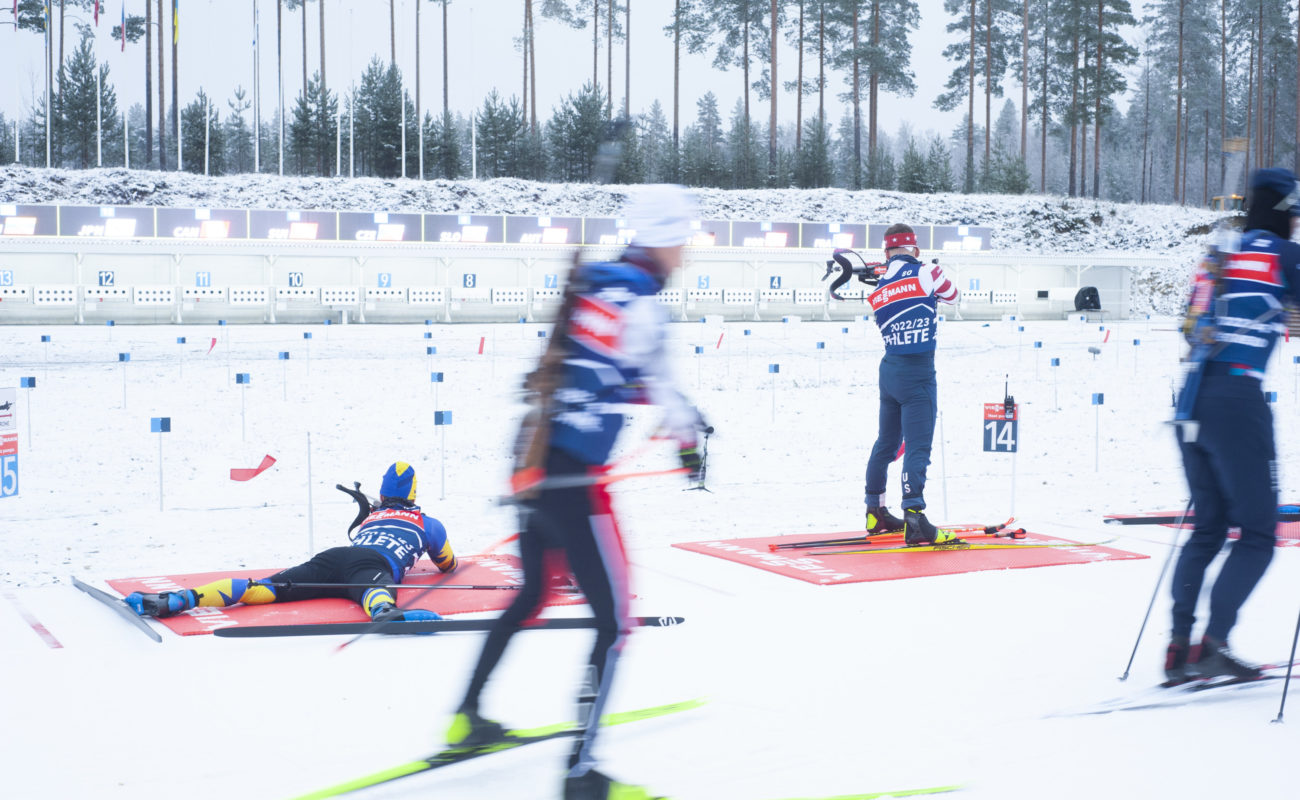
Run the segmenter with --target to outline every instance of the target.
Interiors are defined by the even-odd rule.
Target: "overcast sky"
[[[505,97],[520,94],[523,62],[515,44],[522,27],[522,0],[452,0],[448,8],[450,103],[453,113],[469,113],[493,87]],[[253,86],[253,0],[180,0],[180,98],[184,107],[202,86],[224,111],[236,85]],[[911,64],[918,89],[912,98],[881,94],[880,125],[891,136],[905,117],[915,132],[948,132],[961,122],[962,112],[939,112],[932,106],[953,66],[940,53],[957,34],[947,35],[942,0],[918,0],[922,24],[912,38]],[[388,61],[390,50],[389,4],[383,0],[326,0],[326,79],[331,90],[357,79],[372,55]],[[658,98],[671,125],[673,79],[671,39],[662,30],[671,21],[672,3],[667,0],[632,0],[632,113],[644,113]],[[592,78],[592,29],[573,30],[555,21],[536,19],[538,116],[548,118],[557,104]],[[17,80],[0,83],[0,110],[10,119],[27,114],[43,87],[43,38],[27,31],[15,35],[7,24],[0,29],[0,67]],[[95,47],[109,65],[121,108],[144,101],[144,43],[128,44],[123,54],[110,32],[122,13],[143,15],[145,0],[105,0]],[[740,97],[742,79],[739,70],[720,71],[711,66],[711,55],[683,55],[680,121],[683,127],[695,121],[697,100],[710,90],[716,94],[725,120]],[[421,108],[439,110],[442,102],[442,26],[440,1],[426,0],[421,9]],[[276,93],[276,0],[255,0],[260,18],[262,113],[266,119],[274,113]],[[302,11],[284,12],[283,51],[285,101],[288,106],[302,86]],[[397,59],[414,93],[415,69],[415,0],[397,0]],[[310,73],[319,67],[319,11],[315,0],[308,4],[307,45]],[[615,41],[613,79],[616,107],[622,107],[625,45]],[[798,52],[784,45],[778,55],[778,81],[795,80]],[[845,90],[842,74],[834,73],[827,94],[828,118],[838,121],[844,106],[833,96]],[[778,95],[778,115],[783,124],[795,119],[795,94],[784,91]],[[757,120],[767,120],[768,104],[751,93],[751,113]],[[77,45],[77,33],[70,18],[64,56]],[[603,34],[600,43],[600,81],[606,81],[606,53]],[[815,111],[816,96],[804,98],[805,120]],[[816,71],[816,53],[805,53],[805,71]],[[1008,82],[1007,93],[1019,104],[1020,86]],[[982,94],[977,99],[976,122],[983,123]],[[171,53],[166,53],[170,98]],[[994,119],[1004,101],[994,98]],[[165,0],[169,27],[171,0]],[[0,23],[10,15],[0,10]]]

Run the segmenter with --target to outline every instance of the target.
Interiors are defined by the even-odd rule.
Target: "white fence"
[[[554,315],[572,261],[573,247],[541,245],[400,244],[362,247],[350,243],[114,241],[59,238],[29,239],[0,237],[0,323],[71,322],[179,323],[223,320],[247,323],[346,321],[408,322],[432,319],[438,322],[544,320]],[[844,301],[828,297],[825,262],[830,253],[807,249],[690,248],[686,263],[657,298],[681,321],[717,314],[729,319],[778,319],[791,314],[807,319],[850,319],[871,313],[860,283],[843,286]],[[942,266],[964,295],[951,318],[995,319],[1010,313],[1026,318],[1060,318],[1074,310],[1074,294],[1081,286],[1096,286],[1105,312],[1114,319],[1127,317],[1133,275],[1165,262],[1148,255],[1100,254],[1042,255],[983,252],[940,254]],[[614,257],[618,248],[585,247],[585,261]]]

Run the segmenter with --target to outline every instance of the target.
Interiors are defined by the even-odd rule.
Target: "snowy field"
[[[708,492],[686,492],[679,476],[620,483],[615,498],[634,567],[635,613],[684,615],[683,627],[641,630],[629,638],[610,711],[707,696],[699,710],[606,730],[599,749],[607,772],[673,798],[809,798],[954,785],[969,799],[1287,797],[1300,744],[1300,694],[1286,724],[1274,726],[1281,686],[1178,708],[1061,719],[1048,714],[1153,685],[1159,679],[1170,606],[1163,588],[1128,683],[1117,683],[1173,535],[1167,527],[1104,527],[1102,514],[1183,508],[1187,493],[1168,425],[1180,347],[1169,318],[1101,327],[1073,322],[944,322],[937,363],[941,414],[927,496],[934,521],[995,523],[1014,513],[1028,530],[1089,542],[1121,534],[1112,545],[1150,559],[821,587],[670,547],[673,542],[861,530],[863,467],[875,433],[878,334],[870,323],[678,323],[670,328],[679,379],[718,430],[709,443]],[[355,508],[333,485],[358,480],[372,492],[390,461],[414,463],[424,510],[444,521],[459,554],[479,553],[515,531],[514,514],[491,502],[504,487],[518,406],[514,392],[540,349],[539,325],[0,327],[0,388],[36,376],[36,389],[20,390],[21,494],[0,501],[0,765],[6,798],[291,797],[436,751],[482,641],[482,633],[365,639],[337,654],[334,639],[232,640],[164,633],[157,645],[69,584],[72,574],[97,585],[116,577],[289,565],[344,539]],[[541,631],[518,636],[485,694],[485,713],[518,728],[568,719],[590,631]],[[395,782],[367,797],[554,798],[566,744],[548,743]],[[1300,603],[1300,551],[1284,547],[1244,611],[1232,644],[1246,659],[1284,660]],[[1297,342],[1280,346],[1266,388],[1275,391],[1283,500],[1297,501]],[[1019,459],[981,452],[981,403],[1001,401],[1005,379],[1022,409]],[[624,454],[637,449],[656,423],[643,409],[621,442]],[[628,470],[674,467],[670,445],[634,457]],[[267,453],[279,463],[247,484],[229,481],[229,468],[256,466]],[[22,617],[25,609],[62,645],[51,648]],[[150,434],[150,417],[171,417],[171,433]],[[432,425],[434,407],[454,412],[452,426]],[[898,509],[897,465],[892,468],[888,503]]]

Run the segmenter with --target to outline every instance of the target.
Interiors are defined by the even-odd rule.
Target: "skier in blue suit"
[[[935,543],[945,537],[925,516],[924,488],[937,412],[937,387],[934,361],[937,339],[936,303],[956,303],[959,292],[937,263],[921,263],[915,233],[907,224],[896,224],[887,229],[883,238],[887,263],[874,292],[868,297],[886,349],[879,366],[879,417],[877,438],[868,462],[865,477],[866,522],[869,533],[904,530],[907,545]],[[884,505],[888,466],[896,457],[901,444],[905,447],[901,477],[903,520],[895,518]]]
[[[1259,678],[1259,670],[1235,657],[1226,644],[1240,609],[1268,568],[1276,545],[1277,473],[1272,415],[1260,385],[1278,337],[1286,331],[1283,300],[1297,301],[1300,284],[1300,245],[1290,241],[1300,209],[1300,186],[1291,170],[1270,168],[1253,173],[1243,234],[1220,243],[1204,260],[1195,281],[1184,328],[1196,362],[1180,395],[1177,432],[1195,515],[1194,530],[1179,556],[1172,581],[1172,633],[1164,664],[1169,683],[1223,675],[1244,679]],[[1209,594],[1209,617],[1200,643],[1192,646],[1190,639],[1206,569],[1223,546],[1230,525],[1241,530]]]

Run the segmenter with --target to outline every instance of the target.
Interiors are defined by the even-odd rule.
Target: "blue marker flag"
[[[20,388],[35,388],[36,384],[36,377],[20,377]]]
[[[185,344],[186,342],[186,337],[182,336],[183,337],[177,337],[176,342],[178,344]]]
[[[694,353],[698,355],[703,353],[703,347],[698,345],[694,347]]]
[[[433,355],[437,353],[437,346],[427,346],[426,349],[426,355]]]
[[[818,341],[820,342],[816,342],[816,349],[819,350],[824,350],[825,348],[825,342],[823,341]]]
[[[1055,367],[1060,365],[1060,358],[1052,358],[1050,362],[1051,366]]]
[[[251,382],[249,373],[236,373],[236,384],[250,384]]]
[[[431,382],[444,382],[444,373],[440,372],[430,372],[431,378]]]
[[[1022,325],[1020,326],[1018,326],[1018,332],[1023,332],[1024,330],[1024,326]]]
[[[1139,346],[1140,344],[1140,339],[1134,339],[1133,341],[1133,345],[1135,346]]]
[[[279,351],[278,356],[279,360],[290,360],[290,355],[289,351]]]
[[[151,419],[151,432],[156,433],[170,432],[171,428],[171,422],[170,417],[155,417]]]
[[[311,339],[312,337],[312,333],[310,332],[304,332],[303,335],[303,339]]]
[[[768,364],[768,372],[774,374],[780,372],[779,364]]]
[[[119,362],[126,362],[130,360],[130,353],[119,353],[118,358]]]
[[[841,330],[842,333],[845,334],[849,333],[849,328],[845,327],[844,326]]]
[[[223,326],[227,325],[227,321],[223,319],[218,320],[218,326]]]
[[[1043,343],[1040,341],[1035,341],[1033,344],[1034,349],[1041,349]]]
[[[546,338],[546,331],[542,330],[538,330],[540,331],[537,331],[537,337],[540,338]]]
[[[750,336],[751,334],[751,330],[749,329],[744,329],[743,331],[743,335],[746,336]]]
[[[431,339],[432,337],[432,333],[427,331],[422,336],[426,339]]]
[[[452,411],[435,411],[434,418],[434,423],[436,426],[452,424]]]
[[[1265,392],[1265,396],[1266,402],[1271,403],[1276,402],[1277,398],[1277,391],[1269,391]]]
[[[107,320],[105,325],[111,327],[115,326],[115,322],[112,320]]]
[[[1092,405],[1104,405],[1104,393],[1092,393]]]
[[[41,335],[40,340],[41,342],[46,343],[51,341],[51,339],[50,335]]]

